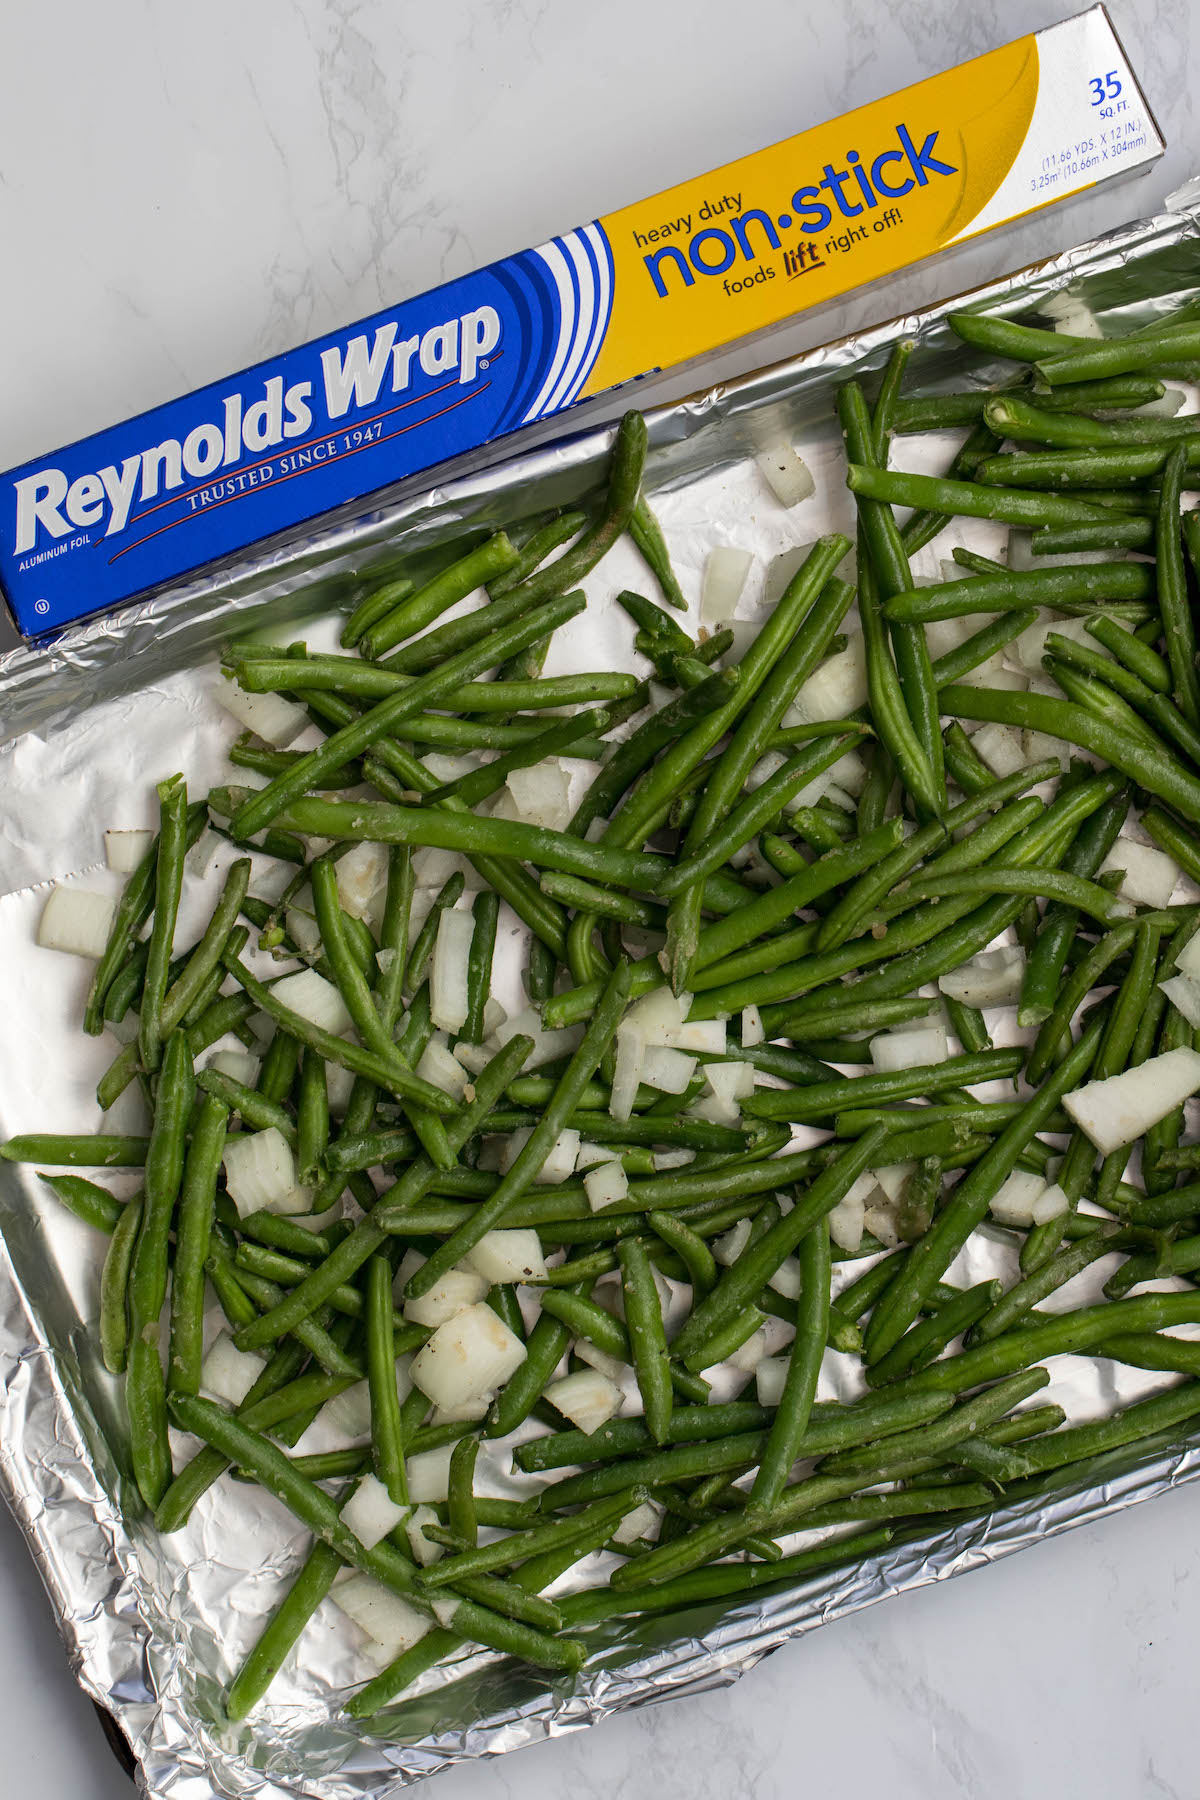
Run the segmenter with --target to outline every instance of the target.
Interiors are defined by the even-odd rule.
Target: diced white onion
[[[480,765],[478,760],[474,755],[450,754],[442,752],[430,751],[421,758],[423,765],[440,783],[444,784],[459,780],[476,770]]]
[[[450,1464],[453,1445],[444,1445],[431,1450],[410,1455],[406,1459],[406,1477],[410,1500],[415,1503],[435,1505],[447,1500]]]
[[[439,1624],[443,1629],[449,1629],[461,1604],[461,1599],[447,1596],[439,1598],[434,1597],[431,1601],[432,1610]]]
[[[989,1205],[992,1218],[1002,1224],[1023,1228],[1031,1226],[1034,1222],[1034,1210],[1048,1186],[1041,1176],[1028,1171],[1016,1170],[1006,1178]]]
[[[1082,297],[1067,290],[1063,290],[1047,297],[1042,303],[1042,311],[1052,320],[1055,331],[1062,334],[1079,337],[1100,338],[1104,335],[1102,327],[1092,311]]]
[[[830,1235],[839,1247],[852,1254],[859,1249],[864,1231],[864,1219],[866,1203],[875,1193],[877,1186],[874,1176],[868,1172],[857,1179],[829,1216]]]
[[[788,1256],[769,1278],[767,1285],[785,1299],[794,1300],[799,1299],[802,1289],[802,1282],[800,1264],[796,1256]]]
[[[1086,621],[1080,617],[1047,621],[1043,620],[1026,628],[1004,650],[1005,658],[1028,674],[1038,677],[1044,675],[1043,658],[1047,649],[1047,638],[1052,634],[1060,635],[1107,657],[1111,655],[1086,631]],[[1037,558],[1036,562],[1040,565],[1048,559]],[[1072,555],[1072,563],[1079,560],[1076,555]]]
[[[493,1393],[510,1377],[526,1356],[526,1346],[486,1303],[471,1306],[438,1328],[414,1358],[411,1371],[413,1383],[438,1406],[453,1407],[486,1393]]]
[[[790,1360],[786,1357],[764,1356],[755,1366],[755,1377],[758,1403],[765,1407],[777,1407],[782,1399]]]
[[[385,845],[361,841],[340,857],[335,866],[336,885],[339,902],[347,914],[362,919],[368,914],[376,897],[386,886],[388,874],[388,851]]]
[[[489,1409],[492,1397],[490,1392],[485,1393],[450,1407],[435,1406],[430,1417],[430,1425],[434,1426],[452,1422],[477,1421],[485,1417]]]
[[[722,1019],[684,1023],[673,1036],[672,1047],[691,1053],[702,1053],[716,1055],[725,1055],[727,1044],[726,1022]]]
[[[320,930],[311,908],[313,904],[311,890],[306,886],[296,895],[294,904],[287,907],[284,914],[285,927],[301,956],[315,958],[321,954],[323,947]]]
[[[741,1255],[749,1242],[752,1226],[749,1218],[740,1221],[727,1232],[718,1238],[712,1246],[713,1258],[723,1266],[731,1266]]]
[[[701,595],[701,621],[707,624],[722,622],[732,617],[754,559],[752,553],[729,546],[716,546],[708,554],[703,573]]]
[[[586,1368],[549,1385],[545,1391],[545,1398],[580,1430],[589,1433],[598,1429],[619,1410],[622,1402],[621,1390],[598,1370]]]
[[[627,1011],[623,1023],[628,1029],[636,1031],[648,1046],[677,1047],[676,1040],[683,1027],[692,998],[690,994],[677,995],[664,985],[634,1003]]]
[[[576,1160],[576,1172],[581,1173],[601,1164],[620,1161],[620,1155],[618,1151],[608,1146],[581,1141]]]
[[[410,1322],[431,1327],[439,1327],[482,1300],[490,1284],[484,1277],[472,1270],[452,1267],[420,1297],[407,1299],[403,1303],[403,1315]],[[412,1271],[402,1264],[400,1273],[406,1285]]]
[[[947,1033],[941,1024],[879,1033],[872,1038],[870,1047],[873,1067],[879,1073],[898,1071],[937,1064],[945,1061],[949,1055]]]
[[[1119,837],[1101,865],[1100,874],[1115,870],[1122,870],[1126,873],[1119,892],[1122,899],[1158,909],[1168,907],[1180,871],[1173,858],[1160,850],[1125,837]]]
[[[808,467],[790,444],[781,441],[758,454],[755,460],[765,479],[782,506],[789,509],[811,497],[815,490],[815,481]]]
[[[414,1559],[420,1567],[428,1567],[445,1555],[446,1547],[426,1537],[424,1531],[425,1526],[438,1523],[438,1515],[434,1508],[428,1505],[421,1505],[414,1508],[406,1522],[405,1529]]]
[[[1200,1053],[1188,1048],[1177,1048],[1154,1057],[1115,1076],[1090,1082],[1062,1098],[1064,1109],[1104,1156],[1137,1139],[1200,1089]]]
[[[468,1008],[467,976],[474,922],[470,912],[449,908],[441,912],[430,974],[430,1013],[435,1026],[445,1031],[457,1032],[466,1020]]]
[[[653,1154],[655,1172],[665,1172],[686,1166],[694,1160],[695,1152],[689,1149],[679,1148],[657,1150]]]
[[[588,1170],[583,1177],[583,1184],[592,1212],[598,1212],[624,1198],[628,1195],[628,1180],[625,1170],[619,1161],[609,1161]]]
[[[1013,1005],[1019,997],[1025,970],[1025,953],[1017,946],[1006,946],[978,954],[966,963],[938,978],[938,987],[942,993],[964,1005],[980,1008]]]
[[[579,1359],[619,1386],[628,1369],[627,1363],[600,1350],[597,1346],[585,1339],[578,1339],[574,1346],[574,1353]]]
[[[1184,390],[1167,386],[1162,396],[1131,410],[1134,415],[1168,418],[1176,416],[1184,408],[1187,396]]]
[[[642,1033],[624,1020],[617,1030],[614,1069],[609,1109],[611,1117],[619,1121],[628,1120],[631,1115],[641,1075],[646,1045]]]
[[[372,1472],[362,1476],[350,1497],[341,1508],[341,1520],[367,1549],[375,1548],[405,1518],[408,1508],[392,1501],[385,1487]]]
[[[283,1005],[317,1027],[338,1036],[351,1029],[351,1017],[337,988],[312,969],[304,969],[281,979],[273,989],[274,997]]]
[[[531,1070],[545,1063],[572,1053],[582,1040],[583,1027],[570,1027],[559,1030],[546,1030],[542,1028],[540,1015],[531,1008],[500,1021],[494,1028],[489,1026],[489,1049],[492,1053],[505,1046],[515,1035],[528,1035],[533,1041],[533,1048],[526,1060],[524,1067]]]
[[[313,1428],[318,1428],[322,1442],[332,1448],[352,1447],[370,1435],[371,1422],[369,1383],[363,1378],[323,1405]]]
[[[677,1095],[685,1092],[695,1071],[696,1059],[681,1051],[657,1045],[646,1045],[640,1081],[660,1092]]]
[[[971,742],[976,753],[997,778],[1003,778],[1028,765],[1020,731],[1010,726],[998,723],[988,723],[973,735]]]
[[[153,834],[150,830],[136,829],[112,829],[104,831],[106,863],[109,869],[121,873],[133,873],[144,858],[153,839]]]
[[[1176,967],[1180,972],[1200,981],[1200,931],[1195,931],[1176,957]]]
[[[865,1207],[864,1215],[864,1229],[872,1235],[887,1249],[895,1249],[901,1241],[896,1225],[895,1215],[891,1204],[881,1193],[875,1205]]]
[[[753,1375],[768,1353],[768,1334],[765,1328],[759,1327],[739,1349],[726,1359],[730,1367]]]
[[[312,1191],[298,1184],[293,1150],[277,1127],[269,1127],[264,1130],[233,1135],[226,1139],[223,1157],[227,1189],[242,1218],[258,1210],[280,1213],[299,1213],[311,1211]]]
[[[893,1205],[899,1201],[907,1184],[915,1170],[916,1164],[910,1160],[902,1163],[892,1164],[871,1172],[870,1178]]]
[[[555,759],[549,759],[531,767],[510,771],[505,783],[515,803],[519,818],[529,824],[556,831],[563,831],[571,818],[568,775],[561,763]]]
[[[843,650],[825,659],[799,690],[794,705],[784,717],[785,724],[841,719],[865,704],[868,697],[865,648],[861,634],[855,634]]]
[[[236,1406],[240,1406],[265,1366],[265,1358],[255,1353],[241,1351],[235,1346],[229,1333],[222,1331],[216,1338],[203,1360],[200,1373],[200,1391],[209,1397]]]
[[[532,1228],[508,1228],[494,1230],[486,1234],[465,1258],[466,1263],[489,1283],[521,1283],[542,1278],[547,1270],[538,1232]]]
[[[468,1072],[451,1051],[442,1033],[435,1033],[426,1046],[416,1067],[415,1073],[457,1100],[461,1100],[469,1083]]]
[[[379,1645],[390,1662],[418,1642],[432,1627],[432,1621],[403,1598],[375,1578],[358,1570],[343,1582],[335,1583],[331,1596],[338,1607]]]
[[[741,1010],[741,1043],[743,1048],[750,1048],[765,1042],[765,1032],[759,1007],[752,1003]]]
[[[652,1540],[657,1537],[665,1511],[661,1504],[652,1500],[647,1500],[634,1508],[627,1514],[612,1534],[612,1541],[622,1544],[629,1544],[641,1539]]]
[[[279,748],[288,746],[310,723],[307,711],[273,692],[259,694],[244,692],[230,679],[218,683],[216,696],[222,706],[245,728],[269,745]]]
[[[246,1051],[225,1050],[215,1052],[208,1060],[206,1066],[235,1080],[248,1087],[254,1087],[260,1066],[259,1059]]]
[[[104,954],[118,903],[114,897],[83,890],[55,885],[51,890],[40,917],[36,941],[40,946],[98,960]]]
[[[1033,1225],[1039,1225],[1068,1212],[1070,1208],[1070,1201],[1064,1190],[1057,1183],[1047,1185],[1041,1194],[1034,1202],[1032,1209]]]
[[[1200,1028],[1200,984],[1190,975],[1178,974],[1162,981],[1158,984],[1164,994],[1193,1029]]]

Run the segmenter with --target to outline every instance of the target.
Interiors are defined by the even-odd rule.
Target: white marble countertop
[[[53,6],[7,6],[0,24],[1,468],[706,168],[710,168],[1079,9],[1068,0],[739,0],[614,0],[589,8],[564,0],[213,0],[200,9],[158,0],[58,0]],[[1200,1550],[1194,1493],[1183,1491],[948,1585],[907,1595],[822,1631],[774,1657],[731,1690],[638,1713],[543,1747],[436,1779],[435,1800],[574,1793],[766,1800],[824,1787],[880,1788],[898,1800],[1094,1799],[1195,1795],[1194,1676],[1200,1645]],[[736,369],[975,282],[1153,209],[1200,164],[1191,96],[1200,74],[1200,19],[1191,0],[1112,0],[1110,11],[1170,145],[1153,173],[971,245],[949,269],[934,265],[726,359]],[[13,1523],[0,1517],[0,1724],[9,1793],[49,1800],[118,1800],[130,1792],[68,1670],[35,1574]]]

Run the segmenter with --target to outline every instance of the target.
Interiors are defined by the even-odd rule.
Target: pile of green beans
[[[149,1113],[140,1133],[14,1137],[0,1156],[35,1167],[59,1202],[106,1239],[98,1339],[105,1366],[122,1379],[139,1501],[172,1533],[230,1471],[262,1485],[312,1533],[312,1550],[228,1690],[232,1719],[257,1705],[344,1565],[364,1570],[436,1623],[348,1702],[350,1716],[371,1721],[441,1661],[474,1644],[570,1677],[588,1648],[570,1633],[612,1616],[668,1611],[793,1581],[1037,1492],[1039,1483],[1199,1428],[1200,1352],[1169,1329],[1200,1320],[1200,1154],[1180,1108],[1103,1158],[1067,1114],[1074,1091],[1200,1040],[1162,988],[1200,922],[1198,905],[1143,906],[1107,860],[1129,824],[1200,882],[1200,689],[1193,601],[1200,514],[1181,511],[1200,447],[1192,421],[1139,412],[1194,349],[1195,326],[1094,342],[971,313],[950,321],[968,344],[1017,366],[995,392],[905,394],[909,345],[898,346],[875,394],[847,381],[836,399],[857,523],[856,588],[835,576],[852,544],[838,533],[815,544],[748,651],[733,661],[730,632],[693,636],[667,539],[644,496],[645,423],[631,412],[616,430],[605,490],[574,510],[464,542],[432,578],[367,584],[333,655],[260,642],[227,649],[227,677],[302,705],[323,737],[304,752],[238,739],[231,757],[262,784],[190,796],[182,774],[158,784],[159,831],[127,886],[86,1000],[85,1031],[121,1027],[100,1104],[137,1083]],[[535,1233],[548,1266],[485,1296],[522,1355],[479,1417],[442,1416],[396,1372],[440,1330],[427,1321],[494,1231]],[[652,591],[618,595],[642,669],[541,677],[548,644],[589,605],[579,585],[623,537],[637,550]],[[1161,1390],[1104,1422],[1070,1426],[1058,1405],[1030,1404],[1059,1355],[1106,1356],[1159,1374]],[[398,1510],[411,1508],[415,1456],[446,1455],[447,1487],[422,1531],[442,1560],[418,1560],[403,1523],[370,1549],[348,1527],[334,1482],[371,1472]],[[958,545],[963,578],[924,586],[911,558],[962,518],[1030,530],[1034,555],[1102,551],[1103,559],[1014,569]],[[225,1177],[231,1147],[270,1131],[292,1155],[313,1216],[239,1211]],[[1016,1031],[932,986],[995,943],[1017,940]],[[178,947],[187,853],[211,817],[237,848],[203,934]],[[804,684],[846,641],[858,607],[866,701],[845,719],[805,719]],[[671,987],[688,1023],[669,1073],[629,1083],[638,1007]],[[202,1393],[206,1307],[262,1368],[234,1407]],[[370,1444],[305,1454],[295,1448],[320,1408],[361,1381],[370,1410]],[[468,913],[465,1013],[457,1030],[435,1032],[445,920]],[[512,816],[517,776],[582,768],[557,826]],[[906,432],[969,431],[945,478],[889,467]],[[328,1030],[292,1007],[277,980],[307,966],[335,990],[351,1028]],[[620,1174],[618,1196],[593,1204],[585,1166],[551,1182],[545,1165],[572,1132]],[[516,1431],[513,1462],[542,1485],[523,1503],[481,1497],[478,1468]],[[614,1410],[592,1430],[555,1407],[556,1383],[590,1368]],[[537,1025],[505,1035],[496,958],[512,944]],[[1058,1184],[1066,1207],[1019,1225],[1001,1192],[1020,1173]],[[964,1288],[947,1278],[978,1233],[1010,1258],[1005,1273]],[[986,721],[1020,734],[1021,765],[995,774],[969,733]],[[849,1404],[818,1397],[827,1349],[859,1362],[862,1396]],[[338,865],[366,844],[378,856],[375,899],[349,907]],[[602,1549],[620,1558],[608,1582],[550,1600],[545,1589]],[[1037,692],[1013,681],[1014,639],[1046,625]],[[249,1083],[202,1060],[229,1033],[261,1057]],[[888,1060],[888,1033],[942,1027],[946,1051]],[[1052,1314],[1040,1302],[1088,1269],[1105,1298]],[[781,1542],[797,1529],[857,1525],[858,1530],[795,1555]],[[926,627],[979,614],[955,646],[931,657]],[[440,888],[418,908],[423,852],[441,853]],[[128,1200],[90,1176],[141,1172]],[[784,1367],[740,1393],[772,1343]],[[172,1422],[203,1445],[177,1467]]]

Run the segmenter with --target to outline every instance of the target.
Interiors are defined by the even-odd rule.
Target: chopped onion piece
[[[1042,303],[1042,310],[1053,322],[1054,330],[1059,333],[1079,337],[1100,338],[1104,335],[1102,327],[1089,306],[1080,295],[1072,293],[1068,290],[1062,290],[1047,297]]]
[[[857,1178],[839,1204],[831,1211],[829,1218],[831,1238],[839,1247],[852,1254],[859,1249],[864,1229],[864,1215],[866,1204],[873,1196],[878,1186],[875,1174],[867,1172]]]
[[[322,1442],[332,1448],[352,1447],[369,1436],[371,1425],[369,1384],[364,1378],[330,1400],[322,1407],[313,1427],[318,1428]]]
[[[485,1277],[469,1269],[452,1268],[425,1293],[417,1298],[406,1299],[403,1304],[403,1316],[411,1322],[431,1327],[439,1327],[482,1300],[490,1284]],[[401,1264],[401,1272],[406,1283],[412,1271]]]
[[[309,716],[303,708],[273,692],[259,694],[242,691],[231,679],[218,682],[216,696],[221,705],[246,729],[271,746],[281,748],[290,745],[310,723]]]
[[[755,460],[767,483],[783,507],[790,509],[812,496],[815,491],[815,481],[808,467],[790,444],[782,441],[758,454]]]
[[[538,1233],[534,1228],[493,1229],[466,1256],[466,1264],[489,1283],[519,1283],[542,1278],[547,1270]]]
[[[1144,416],[1170,418],[1178,415],[1185,405],[1187,397],[1183,389],[1167,386],[1160,397],[1132,410],[1131,416]]]
[[[612,1082],[609,1113],[615,1120],[624,1121],[630,1118],[640,1081],[646,1045],[642,1033],[625,1021],[617,1028],[614,1073]]]
[[[533,1069],[544,1063],[572,1053],[582,1040],[583,1027],[572,1027],[549,1031],[542,1027],[540,1015],[532,1008],[500,1021],[491,1032],[489,1039],[489,1050],[492,1054],[505,1046],[515,1035],[528,1035],[533,1041],[534,1046],[524,1065],[526,1069]]]
[[[753,1374],[768,1354],[768,1334],[765,1327],[759,1327],[745,1343],[726,1360],[729,1366],[740,1371]]]
[[[996,778],[1005,778],[1028,765],[1020,731],[1007,725],[989,722],[972,735],[972,747]]]
[[[526,1357],[526,1346],[485,1302],[470,1306],[439,1327],[414,1358],[411,1371],[413,1383],[437,1405],[450,1408],[486,1393],[494,1393],[512,1374]],[[413,1498],[430,1498],[434,1496],[413,1494]]]
[[[695,1152],[684,1148],[670,1148],[653,1152],[654,1167],[656,1172],[666,1172],[684,1167],[694,1160]]]
[[[337,988],[312,969],[305,969],[284,978],[275,985],[272,993],[278,1001],[303,1018],[322,1029],[339,1036],[351,1029],[351,1017]]]
[[[681,1051],[657,1045],[647,1045],[644,1052],[641,1079],[644,1084],[660,1092],[677,1095],[686,1091],[696,1069],[696,1059]]]
[[[715,1241],[712,1247],[714,1259],[723,1266],[729,1267],[740,1257],[749,1242],[752,1226],[750,1219],[743,1219]]]
[[[1180,871],[1174,860],[1161,850],[1137,842],[1131,838],[1119,837],[1101,865],[1100,874],[1121,869],[1126,873],[1120,889],[1120,898],[1157,909],[1168,907]]]
[[[1023,1229],[1034,1224],[1034,1208],[1046,1190],[1047,1184],[1040,1175],[1016,1169],[1002,1184],[990,1204],[990,1212],[994,1221]]]
[[[890,1202],[881,1194],[876,1204],[865,1208],[864,1215],[864,1229],[872,1235],[887,1249],[896,1249],[902,1240],[897,1229],[894,1211]]]
[[[785,1299],[798,1300],[802,1290],[801,1270],[798,1258],[790,1255],[779,1266],[769,1279],[767,1285]]]
[[[1063,1098],[1063,1107],[1103,1155],[1134,1142],[1200,1089],[1200,1053],[1188,1048],[1177,1048],[1154,1057],[1117,1075],[1087,1083]]]
[[[384,1486],[372,1472],[362,1476],[350,1497],[341,1509],[341,1520],[367,1549],[375,1548],[405,1517],[409,1508],[393,1502]]]
[[[1034,1225],[1039,1225],[1070,1211],[1070,1201],[1063,1188],[1056,1183],[1046,1186],[1033,1203],[1032,1212],[1032,1221]]]
[[[1200,981],[1200,931],[1196,931],[1190,938],[1176,957],[1176,967],[1180,972]]]
[[[1018,1000],[1025,971],[1025,956],[1019,946],[1007,946],[978,954],[968,962],[938,978],[938,987],[944,995],[964,1005],[980,1008],[1013,1005]]]
[[[449,1629],[461,1604],[461,1600],[453,1597],[434,1598],[431,1601],[432,1610],[440,1626],[445,1629]]]
[[[260,1066],[259,1059],[246,1051],[224,1050],[213,1053],[208,1060],[206,1066],[235,1080],[248,1087],[254,1087]]]
[[[871,1057],[875,1071],[881,1073],[934,1065],[946,1061],[949,1054],[947,1034],[943,1026],[935,1025],[879,1033],[871,1039]]]
[[[754,1047],[765,1041],[765,1033],[759,1007],[752,1003],[741,1010],[741,1044],[744,1049]]]
[[[452,1053],[443,1034],[435,1033],[426,1046],[416,1066],[415,1074],[458,1100],[462,1100],[469,1082],[467,1070]]]
[[[360,1571],[334,1586],[331,1596],[337,1606],[383,1649],[389,1662],[421,1640],[433,1626],[431,1620],[403,1598],[372,1576]]]
[[[295,944],[301,956],[315,959],[321,955],[323,947],[320,931],[311,908],[313,904],[311,889],[306,886],[295,896],[295,903],[285,908],[284,923],[288,934]]]
[[[620,1359],[607,1354],[586,1339],[578,1339],[573,1346],[575,1355],[582,1361],[619,1386],[628,1369],[628,1365]]]
[[[118,903],[114,897],[83,890],[55,885],[51,890],[42,912],[36,942],[42,947],[63,951],[97,960],[102,956],[106,947]]]
[[[430,974],[430,1012],[435,1027],[452,1032],[458,1031],[466,1020],[468,1008],[467,979],[468,963],[475,922],[469,912],[450,908],[441,912]]]
[[[628,1195],[628,1180],[625,1170],[619,1160],[604,1163],[587,1171],[582,1180],[591,1210],[596,1213],[624,1198]]]
[[[1190,975],[1178,974],[1160,982],[1159,986],[1168,999],[1193,1029],[1200,1028],[1200,984]]]
[[[564,831],[571,817],[568,775],[561,763],[552,758],[531,767],[511,771],[506,779],[506,786],[513,799],[520,820],[549,830]]]
[[[843,650],[825,659],[798,691],[794,704],[784,716],[784,725],[842,719],[866,703],[868,696],[865,649],[861,634],[855,634]]]
[[[414,1454],[406,1458],[406,1476],[410,1500],[414,1503],[435,1505],[447,1501],[450,1463],[453,1445],[444,1445],[430,1450]]]
[[[690,1053],[724,1055],[727,1047],[726,1023],[724,1019],[684,1023],[672,1037],[672,1047]]]
[[[293,1150],[277,1127],[269,1127],[261,1131],[232,1135],[226,1139],[223,1157],[227,1189],[242,1217],[259,1210],[288,1214],[311,1212],[312,1190],[298,1185]]]
[[[405,1530],[414,1559],[420,1567],[428,1567],[446,1554],[446,1547],[426,1537],[424,1531],[425,1526],[438,1523],[438,1515],[433,1507],[425,1504],[415,1507],[406,1522]]]
[[[549,1385],[545,1390],[545,1398],[580,1430],[589,1433],[600,1428],[620,1409],[623,1394],[616,1384],[594,1368],[577,1372]]]
[[[754,559],[752,553],[729,546],[716,546],[709,553],[705,564],[702,581],[700,614],[702,622],[709,624],[724,621],[732,617]]]
[[[648,1500],[630,1510],[612,1534],[612,1541],[622,1544],[629,1544],[641,1540],[653,1540],[657,1538],[666,1508],[660,1503],[653,1500]]]
[[[386,886],[388,874],[388,852],[386,846],[370,842],[359,842],[339,858],[335,866],[336,885],[339,901],[346,914],[363,919],[369,912],[376,897]]]
[[[623,1021],[624,1026],[640,1035],[646,1045],[678,1048],[677,1036],[683,1028],[692,998],[690,994],[675,995],[669,987],[661,987],[634,1003],[628,1010]]]
[[[209,1397],[239,1407],[265,1367],[265,1358],[253,1352],[244,1352],[236,1348],[229,1333],[222,1330],[203,1359],[200,1375],[200,1390]]]
[[[754,1367],[758,1403],[765,1407],[777,1407],[781,1402],[786,1382],[790,1358],[783,1356],[764,1356]]]
[[[145,857],[153,839],[153,832],[147,829],[110,829],[105,831],[105,855],[108,868],[119,873],[132,873]]]

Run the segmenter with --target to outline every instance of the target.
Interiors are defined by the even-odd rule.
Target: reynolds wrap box
[[[20,632],[34,636],[118,604],[457,456],[645,375],[699,357],[979,233],[1154,161],[1164,144],[1102,6],[464,277],[0,476],[0,583]]]

